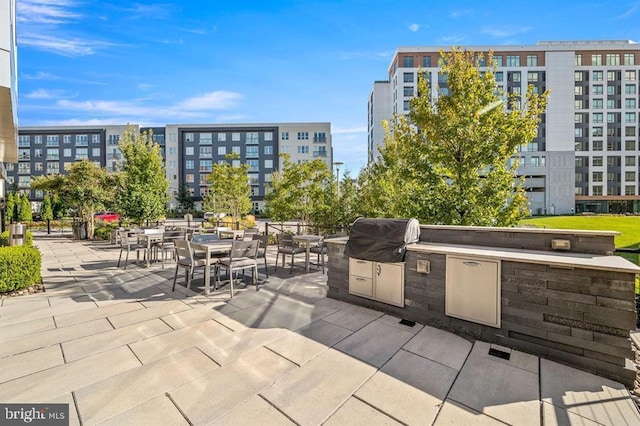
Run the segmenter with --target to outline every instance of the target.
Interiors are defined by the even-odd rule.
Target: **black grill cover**
[[[345,252],[347,256],[365,260],[389,263],[404,261],[406,246],[419,240],[420,230],[418,219],[391,219],[369,218],[359,218],[353,223],[346,246]]]

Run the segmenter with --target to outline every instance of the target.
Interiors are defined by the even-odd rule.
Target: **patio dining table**
[[[294,235],[293,238],[293,242],[305,247],[305,267],[307,273],[310,269],[310,248],[315,245],[318,245],[322,240],[323,236],[313,235]]]
[[[154,229],[150,230],[146,230],[143,232],[137,233],[138,243],[146,246],[146,260],[147,266],[150,266],[150,262],[152,261],[152,251],[158,244],[162,244],[165,241],[180,239],[184,239],[184,234],[176,231],[164,231],[160,229],[157,230]]]
[[[206,295],[210,294],[210,270],[212,255],[229,254],[232,250],[233,240],[222,240],[197,242],[191,242],[191,246],[194,252],[198,252],[205,253],[205,258],[206,262],[204,274],[205,288],[205,293]]]

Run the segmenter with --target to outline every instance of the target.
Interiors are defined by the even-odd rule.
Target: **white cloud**
[[[638,7],[638,5],[633,5],[625,12],[617,16],[616,15],[616,19],[624,19],[629,17],[633,15],[637,11]]]
[[[483,33],[488,34],[496,38],[505,38],[514,36],[520,34],[526,33],[531,31],[532,27],[528,26],[505,26],[503,27],[484,27],[482,30]]]
[[[458,18],[464,16],[469,16],[474,14],[474,10],[472,9],[457,9],[459,10],[455,10],[450,13],[451,18]]]
[[[239,100],[244,97],[240,94],[235,92],[220,90],[195,96],[187,99],[176,105],[176,108],[183,110],[194,111],[201,110],[226,109],[234,105]]]
[[[98,50],[111,46],[111,43],[94,40],[88,40],[65,38],[49,35],[25,32],[19,35],[19,44],[22,46],[29,46],[40,49],[63,56],[69,57],[84,56],[94,54]]]
[[[59,100],[54,104],[58,112],[68,115],[73,115],[76,111],[80,111],[89,116],[112,117],[115,122],[135,122],[139,123],[157,120],[165,123],[170,120],[186,120],[207,119],[211,120],[213,111],[233,109],[244,96],[235,92],[221,90],[195,96],[170,105],[160,105],[154,100],[149,98],[120,101],[92,100],[79,101],[64,99]]]
[[[50,99],[57,98],[57,96],[53,92],[43,89],[38,89],[24,95],[26,98],[31,99]]]
[[[413,32],[417,32],[418,31],[420,27],[419,24],[416,24],[414,23],[408,26],[409,30]]]
[[[67,0],[20,0],[16,2],[17,4],[17,21],[30,24],[60,24],[83,17],[82,15],[71,10],[75,6],[75,2]]]

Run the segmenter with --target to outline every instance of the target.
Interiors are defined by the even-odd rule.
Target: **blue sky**
[[[193,1],[132,2],[95,0],[18,0],[19,126],[139,123],[144,126],[180,123],[242,123],[319,121],[332,123],[334,161],[340,161],[355,174],[367,163],[367,100],[373,81],[386,79],[389,63],[398,46],[423,46],[533,44],[541,40],[640,40],[640,1],[538,1],[529,3],[503,1],[458,1],[388,0]]]

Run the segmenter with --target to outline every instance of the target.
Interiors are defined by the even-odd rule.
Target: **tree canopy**
[[[273,173],[270,193],[266,197],[266,203],[267,212],[273,220],[282,222],[287,220],[298,219],[305,224],[310,223],[313,214],[328,214],[328,209],[331,205],[327,197],[326,186],[332,184],[331,173],[325,163],[318,159],[298,164],[290,161],[290,157],[286,154],[281,154],[283,161],[283,166],[280,171]]]
[[[140,134],[133,126],[129,126],[125,129],[123,137],[119,143],[119,148],[125,160],[123,164],[116,196],[116,204],[120,213],[137,223],[141,223],[147,220],[155,220],[165,215],[165,207],[168,200],[168,190],[169,184],[167,180],[159,145],[153,141],[152,132],[144,132]]]
[[[203,204],[206,211],[210,211],[216,213],[230,213],[234,221],[240,220],[242,216],[250,211],[251,207],[251,188],[249,184],[249,178],[248,173],[249,167],[246,163],[235,166],[230,162],[238,158],[237,154],[230,154],[226,156],[227,162],[214,164],[208,179],[210,186]]]
[[[29,222],[33,219],[31,204],[25,192],[20,198],[20,209],[19,213],[18,218],[21,222]]]
[[[37,177],[31,184],[32,189],[47,191],[58,196],[65,205],[75,210],[77,214],[82,220],[87,222],[87,234],[89,238],[93,238],[95,212],[112,202],[115,182],[115,178],[86,158],[81,161],[72,163],[66,175],[57,174]]]
[[[448,86],[441,88],[439,96],[433,101],[430,88],[423,78],[419,78],[418,95],[410,101],[409,117],[397,116],[390,126],[380,157],[361,173],[361,198],[368,214],[402,217],[416,217],[425,223],[507,226],[515,224],[528,213],[522,179],[517,177],[517,148],[535,139],[540,118],[545,111],[548,94],[535,95],[531,85],[523,97],[516,93],[503,93],[495,81],[495,67],[483,71],[478,68],[480,54],[455,48],[448,52],[441,51],[440,72]],[[490,52],[485,63],[493,64]]]

